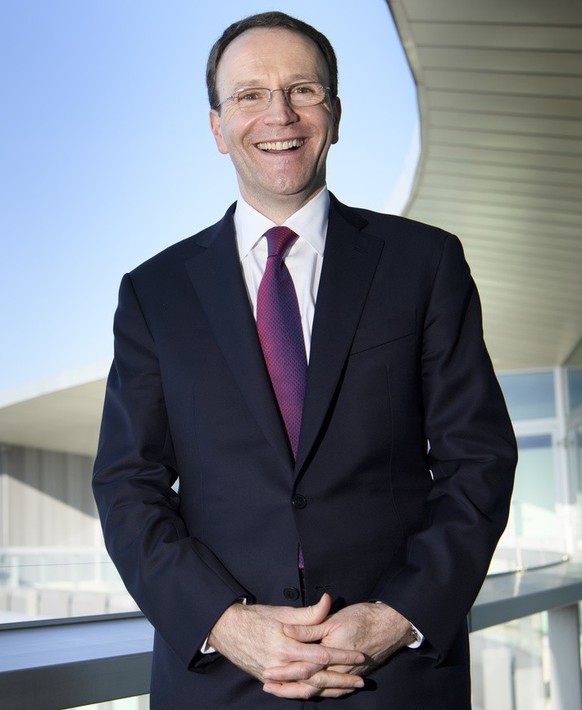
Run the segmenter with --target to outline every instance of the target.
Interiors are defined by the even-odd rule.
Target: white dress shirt
[[[328,215],[330,199],[328,190],[324,187],[320,192],[298,211],[286,220],[283,225],[293,230],[299,237],[291,247],[285,258],[285,263],[291,275],[297,294],[307,357],[309,362],[310,346],[317,293],[321,273],[328,221]],[[259,285],[265,270],[267,258],[267,241],[263,236],[267,230],[277,225],[252,207],[239,196],[234,216],[234,224],[238,249],[248,294],[256,319],[257,296]]]

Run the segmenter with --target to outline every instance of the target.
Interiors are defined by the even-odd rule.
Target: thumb
[[[311,625],[320,624],[328,617],[331,607],[331,597],[328,593],[324,593],[318,602],[314,605],[306,607],[300,610],[304,613],[304,619],[301,623]]]
[[[280,607],[278,615],[281,623],[291,625],[314,625],[322,623],[327,617],[331,608],[331,598],[329,594],[324,593],[321,598],[315,605],[297,608],[291,607]]]

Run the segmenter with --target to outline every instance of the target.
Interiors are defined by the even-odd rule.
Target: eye
[[[259,101],[264,100],[267,94],[267,92],[263,89],[252,88],[240,90],[236,95],[236,100],[240,103],[251,103]]]
[[[312,84],[299,84],[291,87],[290,92],[293,95],[312,95],[316,93],[316,87]]]

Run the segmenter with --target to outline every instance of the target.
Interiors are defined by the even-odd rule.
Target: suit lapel
[[[324,258],[312,333],[310,361],[300,440],[295,471],[299,474],[305,462],[320,430],[342,373],[383,246],[382,241],[361,231],[367,223],[358,213],[342,206],[332,197]]]
[[[232,218],[233,206],[215,227],[201,233],[198,240],[199,252],[185,263],[195,290],[215,337],[251,412],[271,444],[279,453],[289,467],[293,464],[283,425],[267,372],[256,330],[256,326],[245,285],[236,244]]]
[[[295,470],[300,473],[320,430],[342,373],[383,246],[383,241],[362,232],[367,223],[358,213],[342,206],[332,196],[326,245],[312,334],[310,363],[298,454]],[[199,252],[185,263],[195,291],[215,337],[251,412],[271,444],[288,467],[293,464],[283,424],[265,365],[237,251],[232,218],[233,206],[218,224],[198,235]]]

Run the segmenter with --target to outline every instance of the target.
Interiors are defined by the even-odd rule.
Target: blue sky
[[[349,6],[333,0],[254,2],[227,0],[210,4],[194,0],[4,0],[0,5],[0,89],[2,97],[0,159],[0,330],[0,392],[110,359],[112,348],[111,324],[122,274],[166,246],[218,220],[238,193],[230,160],[217,152],[209,127],[204,70],[209,47],[229,23],[254,12],[279,9],[312,23],[329,37],[338,55],[343,112],[340,142],[332,148],[328,164],[328,185],[343,202],[391,212],[399,206],[403,171],[411,173],[418,129],[415,89],[385,1],[364,0]]]

